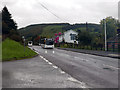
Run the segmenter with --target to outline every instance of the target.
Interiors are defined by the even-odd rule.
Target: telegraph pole
[[[105,51],[107,51],[107,39],[106,26],[106,20],[104,18],[104,28],[105,40]]]

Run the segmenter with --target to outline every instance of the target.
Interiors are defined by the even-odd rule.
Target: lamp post
[[[107,40],[106,27],[106,20],[104,19],[103,18],[104,22],[104,28],[105,40],[105,51],[107,51]]]

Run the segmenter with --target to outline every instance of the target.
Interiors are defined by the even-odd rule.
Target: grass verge
[[[2,42],[2,61],[18,60],[21,59],[30,58],[38,54],[36,53],[27,47],[25,47],[25,52],[24,50],[24,46],[23,46],[19,43],[15,41],[8,39],[6,39],[6,40]]]

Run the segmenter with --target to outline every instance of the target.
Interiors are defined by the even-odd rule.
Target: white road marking
[[[43,59],[45,57],[41,56],[39,56]]]
[[[87,88],[85,85],[85,83],[81,82],[74,78],[70,76],[68,79],[69,80],[73,82],[76,82],[81,84],[82,85],[81,88]]]
[[[46,59],[44,58],[42,59],[46,61]]]
[[[53,66],[53,68],[57,69],[58,67],[57,66]]]
[[[82,85],[81,88],[87,88],[85,84],[85,83],[79,81],[71,76],[67,79],[73,82],[76,82],[81,84]],[[48,64],[52,65],[53,68],[58,69],[58,67],[54,65],[42,56],[39,57],[41,58],[47,62]],[[65,74],[65,72],[59,68],[61,70],[59,70],[61,74]]]
[[[39,52],[35,50],[33,51],[36,52],[38,55],[39,53]]]
[[[44,59],[48,64],[49,61],[48,60],[44,58]]]
[[[70,77],[67,79],[74,82],[79,82],[77,80],[72,77]]]
[[[115,67],[110,65],[103,64],[103,66],[111,67],[112,68],[116,69],[120,69],[120,68]]]
[[[60,70],[60,73],[62,74],[66,73],[64,71]]]
[[[47,50],[45,50],[45,53],[47,53]]]
[[[55,52],[56,51],[53,51],[53,55]]]
[[[50,63],[49,61],[48,64],[52,65],[51,61]]]

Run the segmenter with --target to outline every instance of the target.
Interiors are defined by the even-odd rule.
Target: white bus
[[[41,42],[41,47],[46,49],[49,48],[53,49],[54,47],[54,40],[50,38],[47,39],[46,37],[44,40],[43,38],[44,42],[42,44]]]
[[[33,44],[33,42],[32,41],[28,41],[28,46],[32,46]]]

